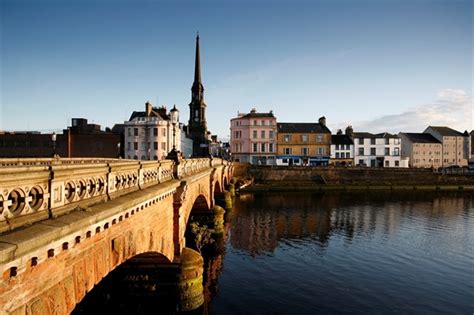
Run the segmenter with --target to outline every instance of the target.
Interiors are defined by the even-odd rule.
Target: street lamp
[[[117,144],[118,158],[120,159],[121,157],[121,153],[120,148],[121,148],[121,144],[119,141]]]
[[[173,108],[173,109],[170,110],[170,119],[171,123],[173,126],[173,147],[172,149],[168,154],[166,158],[169,159],[174,160],[174,161],[179,163],[179,154],[177,150],[176,149],[176,124],[178,123],[179,119],[179,111],[177,110],[175,104]]]
[[[179,111],[177,110],[175,104],[172,110],[170,110],[170,114],[171,122],[173,126],[173,149],[171,150],[175,151],[176,149],[175,139],[176,133],[175,127],[179,120]]]
[[[51,139],[53,143],[53,157],[57,156],[56,155],[56,144],[57,136],[55,132],[53,132],[51,136]]]

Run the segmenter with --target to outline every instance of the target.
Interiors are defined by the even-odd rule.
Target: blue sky
[[[254,107],[259,111],[273,110],[279,121],[312,122],[324,115],[333,132],[351,123],[356,131],[405,131],[414,132],[421,131],[428,125],[448,125],[458,130],[473,129],[472,93],[473,89],[473,1],[374,1],[121,1],[47,1],[1,0],[1,78],[0,130],[47,130],[64,128],[72,117],[84,117],[105,127],[127,120],[133,110],[143,110],[147,99],[155,105],[177,106],[181,114],[181,121],[187,122],[193,75],[196,30],[200,32],[202,70],[209,129],[223,138],[229,135],[229,120],[239,112],[247,112]]]

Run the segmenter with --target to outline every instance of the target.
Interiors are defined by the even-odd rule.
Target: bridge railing
[[[55,217],[79,208],[86,210],[92,204],[114,198],[124,194],[173,179],[175,164],[172,160],[152,161],[122,160],[114,159],[64,159],[0,159],[0,233],[39,221],[51,217]],[[189,176],[225,162],[220,159],[199,158],[184,160],[178,166],[178,177]]]

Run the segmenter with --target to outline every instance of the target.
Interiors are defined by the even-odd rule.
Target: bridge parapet
[[[115,198],[122,195],[174,179],[175,162],[170,160],[154,161],[145,161],[110,159],[69,159],[55,158],[53,159],[0,159],[0,190],[0,233],[52,217],[56,217],[78,208],[85,209],[93,204]],[[223,165],[228,162],[221,159],[198,158],[185,160],[178,164],[178,178],[189,176],[214,166]]]

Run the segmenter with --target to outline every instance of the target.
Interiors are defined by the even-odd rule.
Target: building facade
[[[145,111],[141,112],[133,112],[129,120],[124,122],[124,157],[128,159],[145,160],[158,160],[165,159],[168,153],[175,146],[177,151],[181,151],[181,130],[178,123],[175,127],[171,123],[170,117],[166,107],[155,108],[150,102],[146,102],[145,107]]]
[[[430,134],[439,141],[442,145],[442,167],[457,166],[467,166],[470,155],[470,150],[471,146],[469,134],[466,132],[463,134],[455,130],[448,127],[442,126],[428,126],[424,132]]]
[[[326,166],[329,164],[330,154],[331,134],[330,130],[326,127],[326,121],[324,117],[320,117],[319,123],[277,123],[277,150],[276,165],[285,165]]]
[[[120,152],[121,134],[102,130],[100,125],[88,123],[87,119],[81,118],[73,118],[71,125],[57,134],[48,133],[44,134],[37,132],[4,132],[0,133],[0,157],[6,158],[51,157],[54,155],[61,157],[94,157],[117,158]]]
[[[430,134],[426,133],[398,133],[401,140],[401,152],[402,158],[407,158],[409,163],[409,167],[420,168],[432,168],[437,169],[442,166],[442,143],[439,141]]]
[[[353,133],[354,149],[354,164],[358,166],[379,167],[408,167],[408,161],[401,159],[401,141],[398,136],[387,133],[374,134],[365,132]]]
[[[230,148],[233,161],[246,162],[258,165],[274,165],[277,148],[277,125],[276,118],[271,111],[267,113],[258,113],[256,109],[252,109],[249,114],[239,113],[236,118],[231,119],[230,133]]]
[[[199,157],[200,156],[209,156],[209,144],[206,115],[206,108],[207,106],[204,101],[204,89],[201,78],[200,50],[199,41],[199,35],[197,35],[196,40],[195,70],[194,81],[191,89],[192,93],[192,99],[189,105],[190,112],[189,117],[188,128],[189,136],[193,142],[193,156]]]
[[[332,136],[331,146],[330,153],[331,151],[330,161],[330,165],[339,166],[354,166],[354,144],[352,138],[353,134],[352,127],[348,126],[344,135],[341,130],[338,130],[337,134]]]

